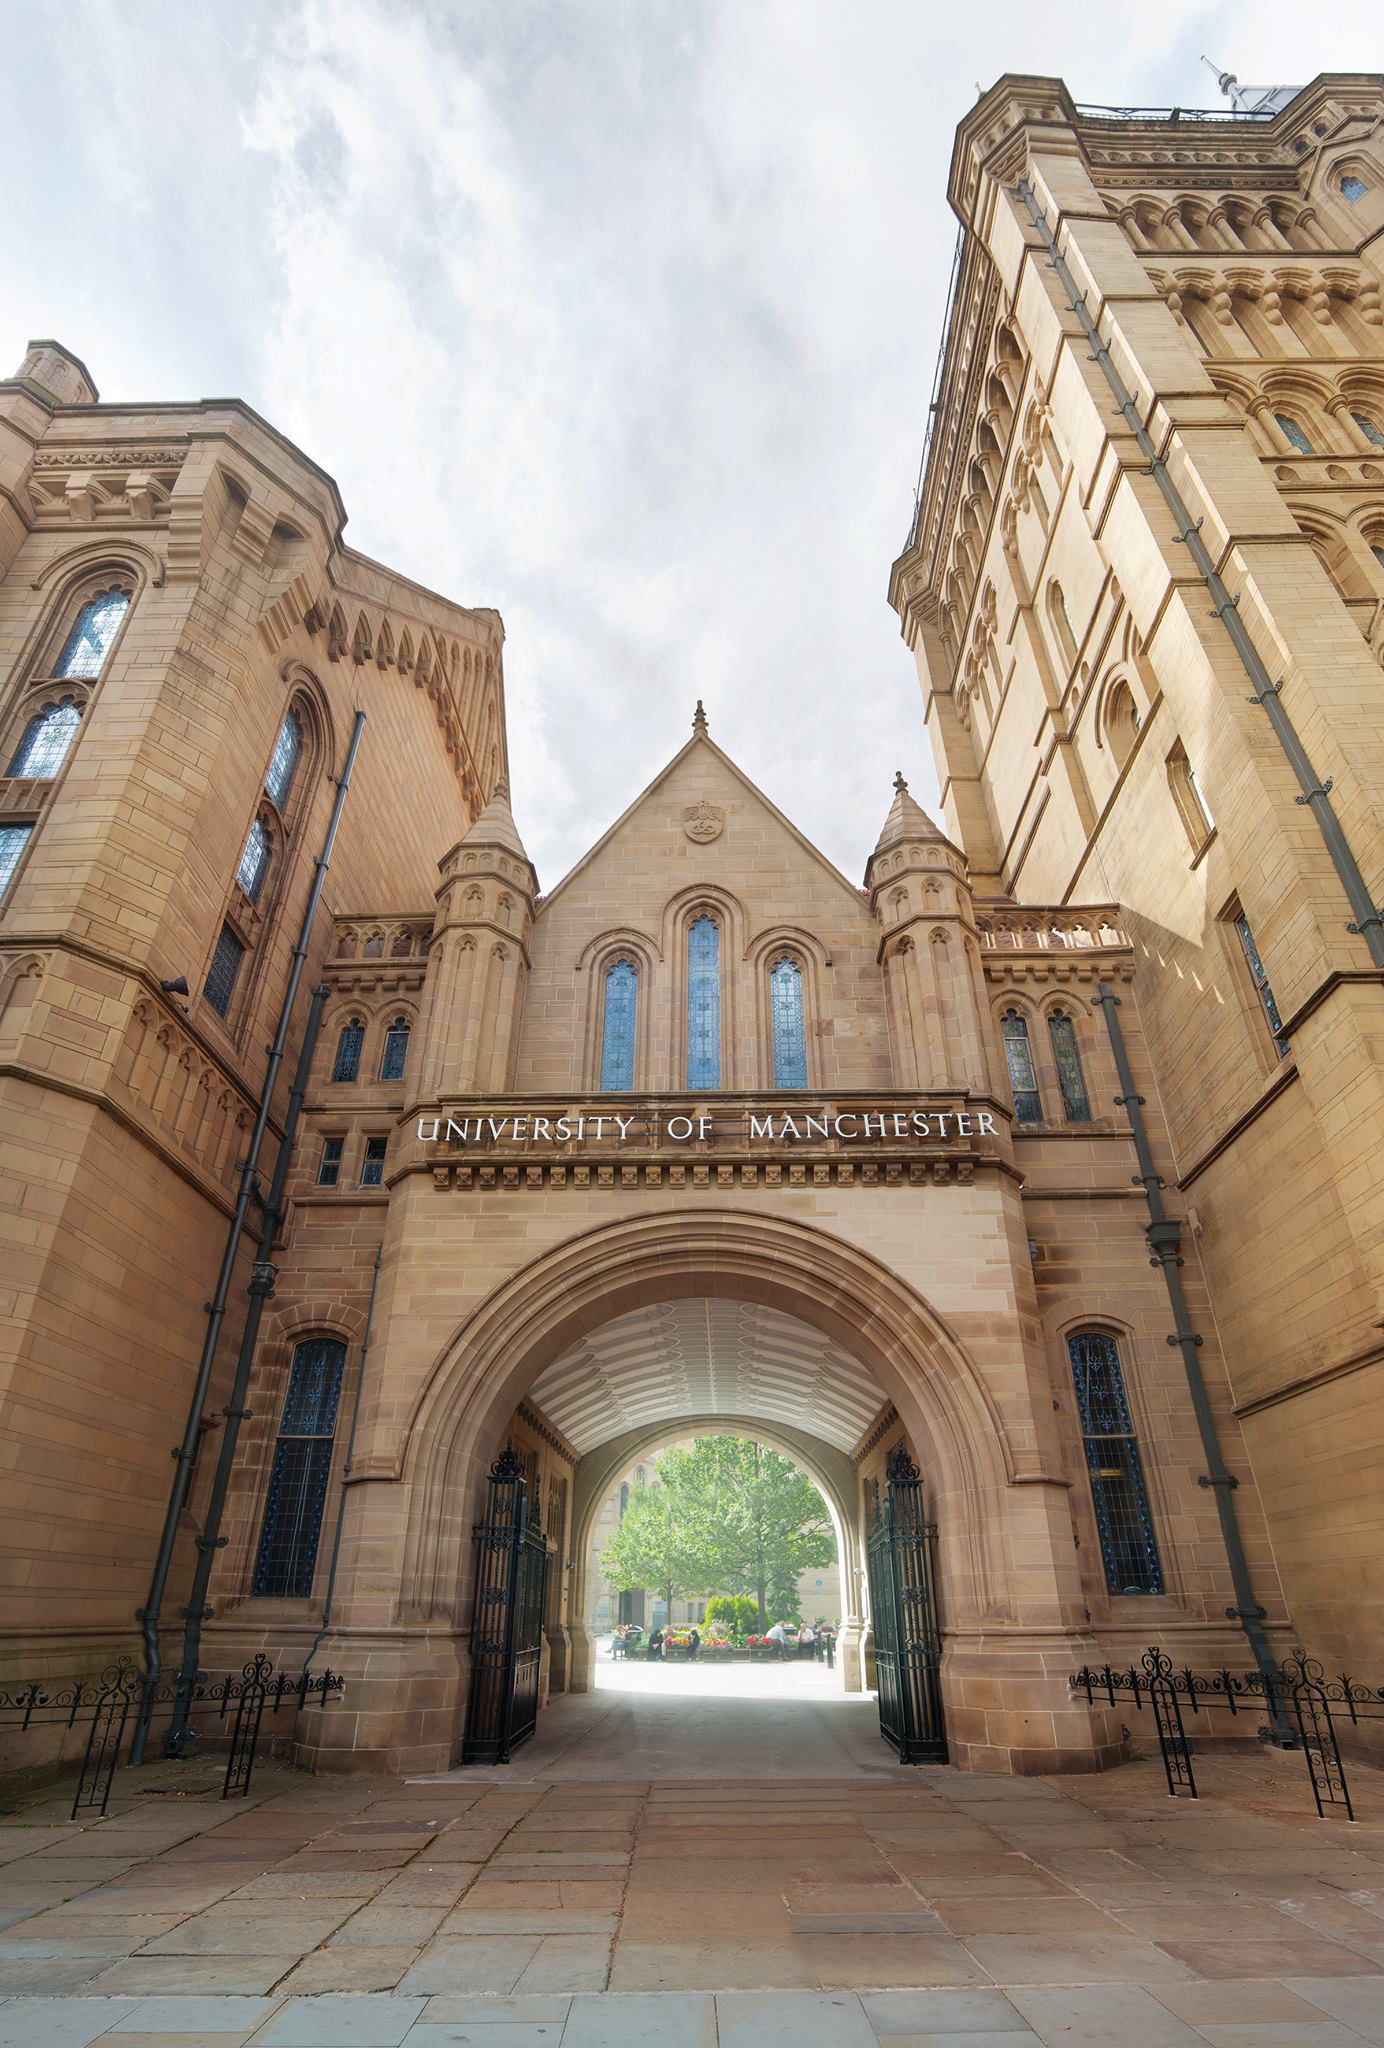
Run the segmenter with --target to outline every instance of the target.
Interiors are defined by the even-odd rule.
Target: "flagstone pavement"
[[[70,1787],[49,1787],[0,1823],[0,2047],[257,2048],[633,2048],[1013,2048],[1038,2042],[1073,2048],[1336,2048],[1384,2041],[1384,1773],[1353,1767],[1359,1823],[1315,1818],[1301,1756],[1255,1751],[1199,1758],[1199,1802],[1169,1800],[1156,1759],[1094,1779],[1016,1780],[929,1769],[841,1769],[839,1777],[585,1782],[492,1771],[427,1781],[311,1779],[261,1761],[249,1800],[222,1802],[212,1760],[120,1773],[108,1819],[69,1822]]]

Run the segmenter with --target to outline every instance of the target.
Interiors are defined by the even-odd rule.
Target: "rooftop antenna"
[[[1253,110],[1235,74],[1218,66],[1215,61],[1203,54],[1201,60],[1216,78],[1218,88],[1238,111],[1249,112]]]
[[[1260,86],[1242,87],[1235,73],[1220,68],[1212,59],[1203,55],[1201,60],[1216,78],[1218,87],[1237,113],[1264,118],[1277,114],[1294,99],[1301,88],[1294,86]]]

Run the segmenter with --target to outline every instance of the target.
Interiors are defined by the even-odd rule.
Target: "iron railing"
[[[1169,1656],[1157,1646],[1149,1646],[1137,1667],[1117,1671],[1108,1664],[1097,1672],[1086,1666],[1068,1679],[1071,1690],[1084,1692],[1089,1705],[1101,1696],[1109,1706],[1129,1701],[1136,1710],[1151,1707],[1170,1796],[1185,1792],[1198,1798],[1187,1717],[1225,1709],[1232,1717],[1262,1708],[1272,1722],[1290,1725],[1303,1752],[1318,1816],[1340,1813],[1350,1822],[1356,1817],[1334,1722],[1341,1713],[1355,1726],[1368,1719],[1384,1719],[1384,1685],[1370,1687],[1344,1673],[1328,1677],[1322,1664],[1299,1648],[1270,1670],[1195,1672],[1189,1668],[1175,1669]],[[1266,1725],[1259,1730],[1262,1739],[1271,1739],[1272,1729]]]
[[[154,1715],[162,1708],[171,1710],[177,1698],[177,1683],[161,1683],[147,1696],[143,1676],[130,1660],[122,1658],[95,1679],[55,1683],[52,1688],[38,1681],[0,1692],[0,1727],[24,1735],[41,1729],[86,1727],[88,1732],[70,1818],[85,1813],[106,1814],[131,1715],[143,1703]],[[230,1722],[229,1747],[221,1798],[249,1794],[264,1713],[276,1714],[287,1701],[300,1710],[312,1698],[320,1704],[342,1695],[344,1680],[326,1670],[318,1677],[277,1672],[269,1658],[260,1652],[236,1674],[195,1684],[191,1697],[195,1705],[214,1709],[217,1722]]]

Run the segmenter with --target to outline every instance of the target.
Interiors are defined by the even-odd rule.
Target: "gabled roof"
[[[737,763],[710,739],[702,704],[698,700],[691,737],[611,825],[541,901],[543,911],[615,839],[627,823],[682,764],[704,748],[789,835],[808,856],[835,881],[857,906],[862,895],[810,840],[788,819],[740,768]]]

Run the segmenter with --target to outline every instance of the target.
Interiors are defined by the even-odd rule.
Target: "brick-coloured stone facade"
[[[1374,905],[1384,896],[1384,266],[1384,79],[1324,75],[1267,118],[1117,116],[1075,106],[1059,80],[1005,77],[968,113],[957,131],[949,194],[964,231],[924,485],[890,595],[917,661],[949,830],[967,850],[976,887],[1035,906],[1109,896],[1131,941],[1131,985],[1166,1133],[1166,1180],[1222,1345],[1233,1411],[1269,1526],[1295,1635],[1330,1668],[1378,1678],[1384,1647],[1379,1557],[1384,1538],[1384,1126],[1381,975],[1308,796],[1322,786]],[[1089,1202],[1053,1159],[1027,1189],[1039,1306],[1059,1318],[1072,1217]],[[1313,773],[1297,775],[1227,624],[1227,600],[1302,743]],[[1102,1255],[1112,1256],[1135,1213],[1112,1195]],[[1226,594],[1209,589],[1187,535],[1203,541]],[[1120,412],[1102,350],[1133,404]]]

